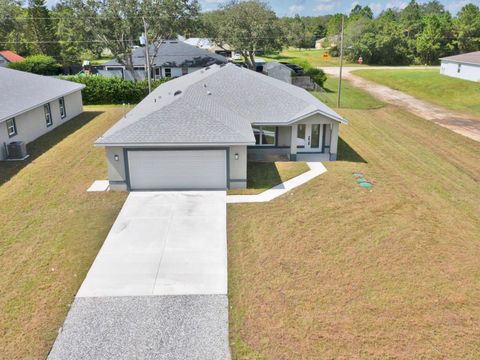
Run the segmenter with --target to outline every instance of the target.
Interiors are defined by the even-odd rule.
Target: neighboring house
[[[8,63],[15,62],[23,61],[24,59],[23,57],[10,50],[1,50],[0,53],[0,67],[4,67],[8,65]]]
[[[0,160],[7,158],[7,145],[12,142],[22,141],[28,143],[78,115],[83,111],[81,90],[85,87],[84,85],[58,79],[0,67],[0,124]]]
[[[94,143],[106,148],[106,153],[110,186],[112,190],[210,189],[245,188],[247,180],[247,157],[282,158],[297,160],[297,154],[327,153],[332,161],[336,159],[340,124],[347,124],[346,120],[305,90],[247,69],[230,64],[222,66],[213,66],[163,84],[156,89]]]
[[[333,35],[335,36],[320,38],[322,39],[317,39],[315,43],[315,49],[322,49],[335,47],[340,40],[340,36],[338,35]]]
[[[208,38],[191,38],[184,40],[185,43],[194,46],[198,48],[207,50],[214,53],[221,55],[227,58],[232,58],[233,52],[231,48],[227,44],[222,47],[217,45]]]
[[[441,62],[441,66],[440,73],[447,76],[473,81],[480,81],[480,51],[440,58]]]
[[[227,59],[220,55],[201,49],[178,40],[168,40],[162,42],[160,46],[155,51],[155,47],[151,45],[149,51],[152,58],[151,68],[152,70],[152,78],[157,79],[179,77],[193,72],[210,65],[227,63]],[[134,75],[129,71],[125,70],[125,66],[114,60],[102,64],[103,70],[98,71],[101,75],[110,76],[105,71],[110,71],[111,76],[120,76],[125,79],[133,79]],[[145,48],[139,47],[133,50],[133,64],[137,79],[145,79]]]

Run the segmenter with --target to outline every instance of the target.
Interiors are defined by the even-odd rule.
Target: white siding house
[[[84,85],[49,77],[4,68],[0,68],[0,116],[0,160],[5,160],[8,156],[7,145],[12,142],[17,141],[28,143],[68,121],[83,112],[82,96],[81,91]]]
[[[476,51],[478,52],[474,52],[441,58],[441,66],[440,73],[447,76],[458,78],[471,81],[480,81],[480,51]]]

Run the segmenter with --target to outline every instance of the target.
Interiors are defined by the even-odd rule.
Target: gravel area
[[[184,295],[178,296],[102,297],[80,297],[75,299],[67,318],[48,357],[48,360],[95,359],[230,359],[228,340],[228,299],[226,295]]]

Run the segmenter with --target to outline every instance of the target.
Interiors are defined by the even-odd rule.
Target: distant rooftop
[[[23,57],[19,55],[12,51],[8,50],[1,50],[0,52],[0,56],[4,57],[7,61],[12,62],[16,62],[23,61],[24,59]]]
[[[473,52],[456,55],[448,57],[444,57],[440,59],[442,60],[446,60],[459,63],[471,64],[476,65],[480,65],[480,51],[475,51],[477,52]]]
[[[227,63],[227,59],[222,56],[197,47],[178,40],[167,40],[162,42],[156,51],[154,45],[150,45],[149,52],[152,57],[153,55],[153,61],[152,66],[159,67],[205,67],[210,65]],[[143,67],[145,64],[145,49],[142,47],[138,47],[133,50],[133,65],[137,67]],[[114,60],[102,64],[102,66],[122,66],[118,61]]]
[[[1,96],[0,117],[0,122],[4,121],[58,98],[83,89],[85,85],[59,79],[6,68],[0,66],[0,92]]]

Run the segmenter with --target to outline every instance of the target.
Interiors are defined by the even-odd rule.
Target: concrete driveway
[[[206,359],[230,359],[228,339],[227,258],[226,231],[226,195],[224,191],[200,192],[134,192],[130,194],[81,287],[48,359],[183,359],[187,358]]]

